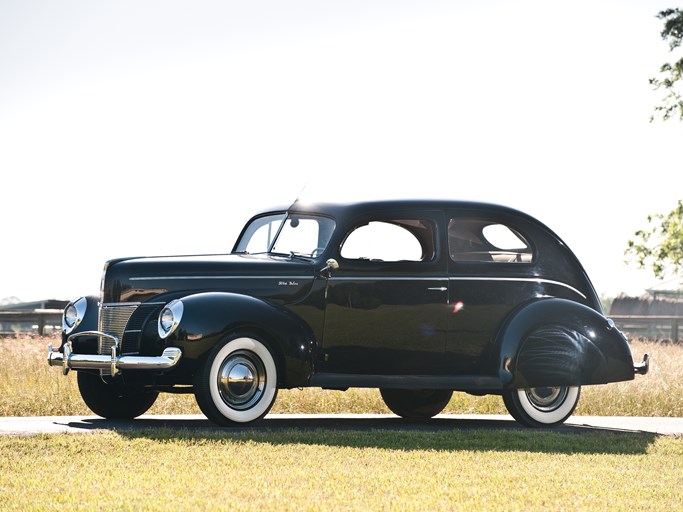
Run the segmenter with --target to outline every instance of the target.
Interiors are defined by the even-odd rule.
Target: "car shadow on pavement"
[[[297,418],[294,414],[284,417],[268,417],[253,425],[229,427],[218,426],[203,417],[144,417],[133,420],[113,420],[97,418],[86,418],[77,422],[69,422],[67,426],[75,430],[109,430],[127,438],[172,439],[199,439],[216,440],[227,439],[250,440],[275,444],[295,443],[366,448],[382,448],[408,450],[479,450],[524,451],[551,453],[601,453],[634,454],[646,453],[649,446],[660,436],[654,433],[570,424],[544,429],[533,429],[522,426],[513,420],[499,417],[490,419],[436,418],[424,421],[411,421],[396,417],[363,418],[345,417],[309,417]]]

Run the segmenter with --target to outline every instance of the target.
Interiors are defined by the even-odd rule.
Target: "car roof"
[[[348,202],[312,202],[296,201],[288,207],[284,207],[276,211],[285,211],[301,213],[318,213],[325,214],[335,217],[387,210],[403,209],[408,210],[443,210],[456,209],[479,210],[485,211],[490,214],[510,214],[538,222],[538,220],[519,210],[499,204],[483,202],[459,200],[402,199],[393,199],[391,200],[379,200]]]
[[[381,200],[369,200],[350,202],[336,202],[332,201],[318,202],[297,200],[289,206],[282,205],[265,209],[257,213],[255,217],[276,212],[319,214],[332,217],[339,221],[347,221],[358,216],[392,210],[434,210],[438,211],[451,210],[466,210],[479,212],[494,219],[498,217],[513,217],[519,220],[523,220],[535,225],[557,241],[564,244],[559,235],[538,219],[520,210],[507,206],[495,203],[465,200],[431,199],[383,199]]]

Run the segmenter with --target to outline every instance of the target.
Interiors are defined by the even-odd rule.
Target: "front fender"
[[[69,336],[77,333],[89,331],[95,331],[98,329],[99,307],[99,297],[95,296],[86,296],[86,310],[83,318],[77,326],[67,336],[62,329],[62,344],[59,351],[63,351],[63,347]],[[85,336],[75,339],[73,348],[75,352],[85,354],[97,354],[98,346],[98,338],[95,336]]]
[[[280,384],[286,387],[296,387],[306,385],[311,375],[315,338],[309,326],[299,317],[283,307],[254,297],[240,294],[219,292],[209,292],[190,295],[180,298],[183,304],[183,313],[177,329],[166,341],[166,346],[178,346],[182,348],[184,358],[196,364],[219,342],[229,334],[238,331],[252,333],[260,337],[271,350],[278,366]]]
[[[596,311],[584,305],[564,299],[544,298],[527,304],[511,314],[502,326],[498,339],[500,358],[499,374],[503,388],[521,388],[547,386],[576,386],[630,380],[634,379],[634,367],[631,351],[626,339],[613,323]]]

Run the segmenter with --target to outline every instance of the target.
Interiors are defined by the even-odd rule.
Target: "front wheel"
[[[145,413],[155,402],[159,394],[157,391],[118,385],[113,382],[109,383],[104,381],[99,374],[89,373],[80,370],[77,374],[78,389],[87,407],[99,416],[110,419],[132,419]]]
[[[277,370],[275,362],[268,348],[259,340],[249,336],[238,335],[228,338],[214,348],[195,378],[195,398],[201,410],[212,422],[225,426],[254,422],[265,416],[274,403],[277,393]]]
[[[503,392],[503,399],[506,407],[515,420],[526,426],[533,427],[546,427],[561,424],[572,414],[576,407],[580,396],[580,386],[574,387],[543,387],[507,390]]]
[[[394,389],[384,388],[379,390],[384,402],[391,411],[397,415],[409,419],[428,419],[438,414],[446,407],[452,396],[452,390],[428,390]]]

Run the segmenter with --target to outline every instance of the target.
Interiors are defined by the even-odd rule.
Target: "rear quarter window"
[[[514,228],[506,224],[491,220],[470,218],[454,218],[449,221],[448,232],[449,252],[452,260],[458,262],[516,263],[531,263],[534,258],[532,247],[525,236]]]

